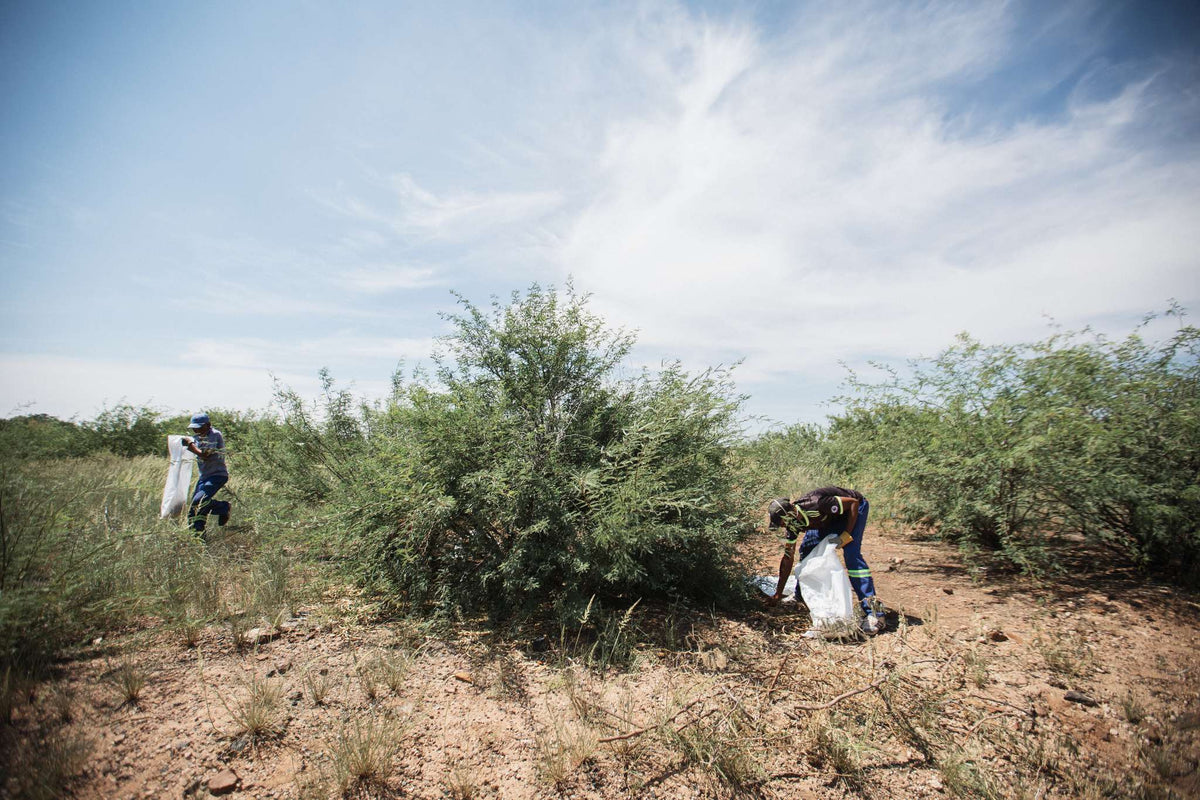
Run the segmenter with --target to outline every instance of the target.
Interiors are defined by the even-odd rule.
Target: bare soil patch
[[[107,637],[62,666],[60,676],[15,710],[11,739],[39,758],[55,757],[38,736],[88,743],[87,757],[72,794],[78,798],[379,796],[487,798],[932,797],[1194,797],[1200,793],[1200,665],[1196,600],[1121,572],[1077,582],[1039,583],[1017,580],[976,583],[949,547],[870,531],[866,549],[882,598],[895,610],[889,632],[869,640],[832,643],[802,639],[808,616],[795,605],[734,616],[639,606],[627,621],[639,644],[624,668],[596,669],[595,642],[569,631],[500,635],[480,625],[437,636],[410,622],[363,623],[353,592],[306,608],[261,643],[239,647],[226,629],[206,628],[191,648],[156,620]],[[114,676],[124,667],[145,677],[135,702],[129,699]],[[778,555],[765,542],[758,557],[765,574],[775,571]]]

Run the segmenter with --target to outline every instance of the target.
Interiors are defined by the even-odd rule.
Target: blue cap
[[[211,423],[208,415],[204,413],[200,413],[192,416],[189,426],[190,429],[197,430]]]

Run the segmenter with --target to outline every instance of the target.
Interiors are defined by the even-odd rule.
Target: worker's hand
[[[192,445],[192,438],[184,436],[186,437],[181,437],[181,441],[182,445],[186,447]]]
[[[768,607],[772,607],[777,606],[781,602],[782,596],[778,594],[774,595],[765,597],[764,601],[764,605]]]

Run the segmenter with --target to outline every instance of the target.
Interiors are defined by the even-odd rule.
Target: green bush
[[[0,419],[0,451],[10,458],[27,459],[65,458],[86,455],[95,449],[95,442],[88,429],[71,421],[65,421],[46,414],[17,416],[9,419]]]
[[[285,429],[298,445],[269,454],[276,476],[306,498],[329,498],[350,532],[368,576],[410,601],[449,611],[480,608],[504,615],[552,602],[580,608],[594,594],[606,597],[668,596],[710,600],[729,595],[738,582],[735,544],[747,533],[750,483],[739,479],[733,456],[741,398],[735,395],[726,369],[689,376],[675,363],[656,373],[618,382],[613,374],[633,343],[632,335],[607,329],[570,286],[563,295],[536,286],[485,313],[460,297],[463,313],[447,316],[455,331],[443,340],[436,383],[398,381],[391,401],[380,407],[356,406],[327,379],[323,406],[307,409],[292,393],[281,393]]]
[[[147,406],[138,406],[122,403],[111,408],[105,407],[96,418],[83,426],[89,431],[92,441],[91,451],[99,450],[126,457],[165,453],[165,430],[161,423],[161,412]]]
[[[934,359],[912,362],[910,372],[872,385],[852,377],[844,414],[833,417],[825,446],[825,458],[854,466],[861,480],[878,483],[907,521],[973,550],[986,551],[1031,572],[1049,567],[1051,538],[1071,533],[1108,546],[1146,568],[1182,574],[1195,583],[1200,572],[1200,380],[1200,329],[1184,325],[1167,341],[1147,342],[1136,332],[1116,343],[1090,332],[1058,334],[1030,345],[985,346],[965,336]]]

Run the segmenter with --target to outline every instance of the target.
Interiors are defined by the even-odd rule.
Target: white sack
[[[765,576],[759,576],[751,579],[750,583],[766,595],[774,595],[778,584],[778,577],[773,575],[767,575]],[[794,574],[787,578],[782,596],[785,599],[795,594],[797,583],[797,576]]]
[[[802,561],[796,571],[800,593],[811,614],[813,628],[809,635],[842,635],[855,629],[856,618],[854,600],[846,569],[837,550],[838,537],[832,536],[823,538]]]
[[[193,465],[196,459],[195,454],[185,448],[180,435],[172,435],[167,437],[170,463],[161,506],[161,518],[173,517],[179,515],[187,504]]]

